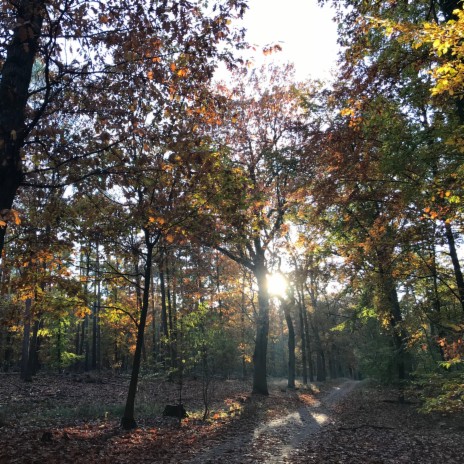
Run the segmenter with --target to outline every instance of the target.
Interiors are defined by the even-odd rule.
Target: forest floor
[[[129,380],[121,377],[100,377],[95,375],[39,376],[30,384],[22,383],[17,375],[0,374],[0,463],[184,463],[200,464],[213,463],[364,463],[463,463],[464,449],[463,435],[464,421],[463,416],[425,415],[418,412],[419,402],[412,397],[404,405],[396,402],[397,394],[393,389],[380,387],[373,383],[342,380],[312,385],[291,391],[285,388],[285,381],[270,380],[270,396],[249,395],[251,384],[236,380],[214,381],[211,386],[211,413],[207,421],[202,421],[203,409],[201,381],[185,382],[182,397],[190,416],[179,424],[177,419],[161,417],[164,405],[177,403],[179,389],[175,383],[147,377],[141,378],[137,398],[138,430],[127,432],[119,427]]]

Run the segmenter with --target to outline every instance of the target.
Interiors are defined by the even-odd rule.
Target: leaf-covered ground
[[[183,401],[191,416],[179,425],[176,419],[162,418],[163,405],[176,403],[178,388],[175,383],[148,378],[142,379],[137,396],[139,429],[129,432],[120,429],[119,424],[127,390],[128,379],[91,376],[40,376],[31,384],[23,384],[16,375],[0,375],[0,463],[175,463],[259,463],[263,462],[368,463],[414,463],[461,462],[464,454],[462,418],[439,416],[423,416],[416,411],[417,403],[402,405],[394,402],[395,392],[349,381],[329,383],[295,391],[284,389],[285,382],[271,382],[270,397],[250,396],[250,384],[239,381],[215,381],[212,387],[213,397],[209,421],[202,422],[201,381],[188,381],[183,390]]]
[[[404,405],[397,401],[397,392],[391,389],[364,383],[339,402],[333,409],[334,420],[321,430],[315,439],[308,442],[303,450],[294,455],[291,462],[300,463],[390,464],[415,463],[419,464],[464,463],[464,443],[462,439],[464,430],[464,419],[463,415],[422,414],[418,412],[419,401],[409,394]]]

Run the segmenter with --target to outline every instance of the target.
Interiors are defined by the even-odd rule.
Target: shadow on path
[[[334,420],[334,408],[338,402],[353,390],[360,382],[349,380],[335,387],[320,400],[310,406],[304,405],[282,417],[257,425],[245,427],[234,435],[224,438],[215,445],[201,452],[187,462],[194,464],[221,463],[247,464],[252,463],[282,463],[289,462],[290,455],[308,442],[309,437]]]

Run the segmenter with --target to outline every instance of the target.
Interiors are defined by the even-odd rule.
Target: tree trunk
[[[310,383],[314,381],[314,368],[312,352],[311,347],[310,333],[310,329],[308,317],[308,312],[303,301],[302,306],[304,325],[304,329],[305,335],[306,349],[308,364],[308,371]]]
[[[30,334],[31,314],[31,310],[32,300],[29,298],[27,298],[25,304],[25,308],[24,327],[22,348],[21,371],[21,379],[25,381],[30,382],[32,379],[29,369],[29,356]]]
[[[62,372],[62,322],[60,318],[58,321],[58,327],[57,348],[57,358],[56,358],[58,369],[58,373],[61,374]]]
[[[90,345],[89,336],[90,338],[89,329],[89,317],[86,313],[84,321],[84,329],[86,334],[85,337],[85,345],[84,370],[85,372],[89,371],[90,367]]]
[[[403,319],[401,314],[399,302],[396,289],[391,279],[387,278],[384,282],[386,294],[390,307],[390,323],[394,331],[393,337],[396,351],[398,375],[400,382],[405,380],[406,376],[406,370],[404,357],[405,351],[405,339],[406,337],[401,326]]]
[[[98,322],[97,307],[97,303],[96,300],[93,304],[92,309],[92,319],[93,323],[92,328],[92,354],[91,369],[96,371],[97,367],[97,330]]]
[[[408,336],[406,330],[402,327],[403,320],[395,283],[392,277],[383,273],[382,267],[379,267],[384,294],[390,311],[390,324],[392,328],[393,336],[393,341],[395,349],[395,358],[397,370],[400,389],[399,398],[400,403],[404,401],[404,396],[402,388],[405,381],[409,373],[410,369],[407,357],[406,344]]]
[[[45,8],[43,0],[22,0],[15,3],[15,9],[16,23],[9,43],[6,49],[6,58],[1,69],[0,90],[0,213],[4,210],[10,210],[19,187],[23,178],[21,151],[26,136],[25,131],[25,111],[29,97],[28,90],[32,75],[32,70],[40,39]],[[0,227],[0,257],[1,257],[5,239],[6,227]]]
[[[37,370],[38,360],[38,351],[39,345],[38,338],[38,334],[40,326],[40,316],[37,317],[34,323],[32,332],[32,336],[30,340],[29,352],[27,373],[28,377],[26,380],[32,380],[32,376],[36,374]]]
[[[162,344],[163,348],[162,361],[164,368],[166,368],[166,362],[168,358],[169,335],[168,315],[167,311],[166,292],[166,285],[164,275],[164,253],[162,248],[161,250],[161,257],[159,265],[160,290],[161,294],[161,316],[163,339]]]
[[[329,362],[329,368],[330,378],[333,379],[337,378],[337,364],[336,357],[332,349],[329,353],[329,359],[328,364]]]
[[[12,342],[12,336],[10,331],[8,330],[6,334],[5,348],[3,360],[3,368],[4,372],[8,372],[11,366],[13,353]]]
[[[142,352],[147,315],[149,307],[150,289],[152,266],[152,258],[154,245],[150,240],[149,232],[144,229],[145,237],[145,241],[147,250],[144,275],[143,297],[139,323],[138,328],[133,364],[130,383],[125,409],[124,414],[121,420],[121,426],[126,430],[135,429],[137,425],[134,417],[135,401],[136,394],[141,362]]]
[[[433,344],[438,351],[441,361],[445,361],[446,357],[442,346],[437,341],[436,334],[440,339],[445,335],[444,332],[441,319],[441,302],[439,292],[439,285],[436,255],[436,247],[433,239],[430,244],[431,248],[430,255],[432,262],[430,269],[433,281],[433,302],[432,306],[433,310],[429,318],[430,320],[431,338],[436,341]],[[433,350],[431,350],[432,354]]]
[[[99,243],[99,235],[97,235],[96,244],[96,356],[96,367],[100,372],[102,359],[101,354],[101,326],[100,322],[101,300],[101,283],[100,266]]]
[[[84,359],[84,370],[85,372],[89,371],[90,367],[90,342],[89,315],[85,314],[83,322],[83,326],[82,331],[83,331],[82,338],[83,349]],[[89,304],[89,294],[88,283],[90,280],[90,258],[91,242],[89,242],[89,247],[86,253],[86,265],[84,291],[84,298],[87,305]]]
[[[325,381],[327,376],[326,369],[326,365],[325,354],[323,350],[322,345],[320,338],[319,333],[311,317],[306,310],[306,316],[311,326],[314,337],[316,348],[316,377],[317,381]],[[317,310],[318,302],[316,296],[313,292],[309,291],[312,306],[315,312]]]
[[[316,360],[316,377],[317,381],[326,381],[327,374],[326,373],[326,368],[325,355],[323,350],[318,348],[317,347]]]
[[[156,302],[155,291],[154,276],[152,272],[151,281],[151,299],[152,321],[152,356],[153,364],[155,367],[158,355],[157,348],[157,344],[156,321]]]
[[[288,388],[295,389],[295,371],[296,367],[295,354],[295,332],[293,323],[290,312],[290,304],[284,301],[282,303],[283,307],[288,330]]]
[[[168,256],[166,252],[166,256],[165,260],[166,282],[167,309],[168,311],[169,333],[169,342],[170,364],[173,368],[177,367],[176,341],[175,320],[175,289],[171,277]]]
[[[269,297],[267,285],[267,270],[264,261],[264,251],[262,251],[259,262],[254,269],[254,274],[257,280],[258,288],[258,314],[256,332],[255,350],[253,356],[254,367],[253,380],[253,388],[252,393],[259,394],[268,395],[267,374],[267,355],[269,324]]]
[[[447,240],[453,267],[456,282],[458,290],[458,294],[461,306],[464,312],[464,280],[459,261],[456,248],[455,241],[451,226],[449,223],[445,223],[445,232]]]
[[[77,355],[82,356],[84,354],[85,340],[85,333],[86,319],[84,318],[80,323],[79,328],[80,330],[79,343]]]
[[[247,377],[246,358],[244,350],[245,344],[245,315],[246,311],[245,306],[245,277],[246,275],[244,271],[243,276],[242,284],[241,299],[241,310],[240,314],[241,334],[241,343],[243,352],[242,355],[242,378],[244,381]]]
[[[307,362],[306,345],[305,332],[303,312],[303,307],[300,301],[298,301],[299,324],[302,356],[302,369],[303,385],[307,385],[308,381],[307,368]]]
[[[319,333],[315,326],[314,322],[310,321],[315,342],[316,348],[316,381],[326,381],[327,376],[325,355],[319,335]]]

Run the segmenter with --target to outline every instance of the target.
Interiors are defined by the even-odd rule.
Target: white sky
[[[339,48],[336,42],[337,32],[336,25],[332,20],[335,11],[327,6],[323,8],[319,7],[316,0],[249,0],[249,8],[245,14],[244,25],[248,30],[247,40],[251,43],[261,47],[278,41],[284,50],[272,56],[273,60],[291,61],[296,65],[296,76],[298,80],[303,80],[309,77],[325,79],[330,78],[330,70],[335,67],[337,52]],[[257,54],[256,63],[263,59],[261,54]]]

